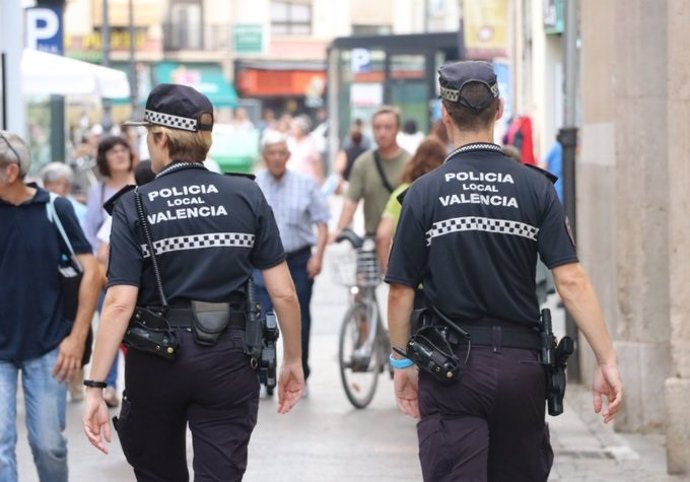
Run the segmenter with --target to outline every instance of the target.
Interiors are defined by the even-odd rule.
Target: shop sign
[[[262,53],[263,49],[263,30],[260,24],[238,24],[233,27],[233,43],[235,53],[250,54]]]
[[[550,34],[559,34],[563,32],[564,28],[564,23],[563,0],[544,0],[544,4],[543,21],[545,33]]]

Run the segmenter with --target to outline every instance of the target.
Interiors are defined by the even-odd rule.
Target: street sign
[[[59,55],[63,55],[62,9],[58,7],[36,7],[26,9],[26,46],[31,49],[44,51],[50,53]]]

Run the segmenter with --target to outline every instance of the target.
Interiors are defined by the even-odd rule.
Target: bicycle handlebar
[[[346,241],[350,242],[352,246],[356,249],[362,248],[365,239],[359,236],[349,228],[344,230],[337,236],[336,241],[339,243],[346,240]]]

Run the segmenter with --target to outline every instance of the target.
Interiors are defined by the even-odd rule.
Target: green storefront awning
[[[155,65],[153,69],[153,76],[156,84],[165,83],[171,83],[189,85],[206,95],[215,107],[235,107],[237,103],[237,94],[231,83],[226,80],[219,65],[210,63],[189,64],[165,61]]]

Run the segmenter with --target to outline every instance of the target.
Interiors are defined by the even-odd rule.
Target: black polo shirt
[[[0,200],[0,360],[21,361],[39,357],[54,349],[70,333],[73,323],[62,316],[61,290],[58,269],[62,255],[68,253],[57,227],[48,220],[47,205],[50,199],[49,193],[33,184],[28,185],[37,189],[34,197],[17,206]],[[58,196],[54,202],[55,210],[76,254],[90,254],[92,250],[81,229],[70,200]]]
[[[414,182],[405,196],[390,258],[386,281],[414,287],[423,282],[426,297],[451,318],[462,321],[494,319],[525,324],[537,323],[539,316],[539,308],[535,287],[537,252],[549,269],[577,261],[574,245],[568,233],[564,214],[551,181],[541,172],[518,163],[502,154],[500,146],[493,144],[471,144],[455,150],[442,166]]]
[[[277,227],[271,210],[258,186],[249,178],[241,176],[225,176],[211,172],[198,163],[173,163],[165,168],[153,181],[139,188],[148,220],[160,270],[165,294],[169,301],[192,299],[213,302],[228,301],[232,293],[243,292],[244,284],[254,269],[267,269],[283,261],[284,253]],[[160,303],[156,289],[149,249],[143,232],[139,225],[133,190],[122,195],[116,202],[113,214],[113,226],[110,241],[110,257],[108,271],[108,286],[127,284],[140,287],[138,305],[155,305]]]

